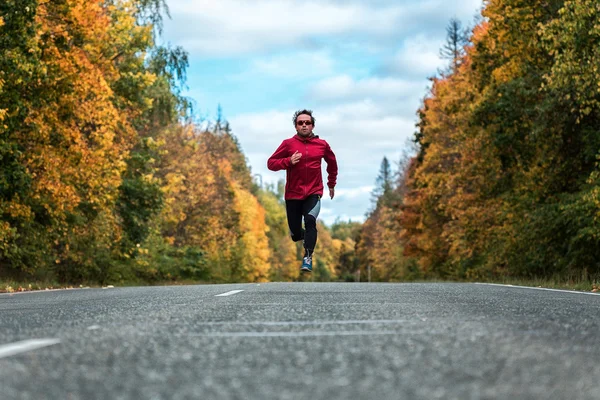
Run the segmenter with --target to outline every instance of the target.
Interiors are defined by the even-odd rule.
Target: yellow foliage
[[[267,236],[268,228],[265,222],[265,213],[264,209],[258,202],[255,196],[246,190],[240,188],[239,184],[234,183],[235,199],[234,206],[240,217],[240,227],[242,234],[243,252],[242,263],[245,274],[248,280],[253,282],[260,281],[267,281],[271,267],[269,261],[271,253]]]
[[[26,120],[26,126],[32,127],[31,131],[20,132],[22,142],[27,143],[25,164],[30,174],[34,177],[32,198],[47,200],[47,209],[50,215],[60,221],[65,219],[65,213],[71,212],[83,202],[94,205],[99,210],[109,211],[114,206],[125,165],[124,161],[135,134],[130,122],[134,114],[116,108],[111,83],[118,78],[118,73],[110,58],[106,57],[106,49],[111,46],[109,33],[113,22],[106,9],[100,3],[81,0],[69,0],[68,6],[59,10],[69,15],[55,15],[58,9],[50,3],[40,3],[36,14],[37,38],[51,37],[55,40],[45,40],[43,60],[50,84],[59,87],[69,84],[70,89],[56,96],[56,101],[41,102],[39,107],[32,108]],[[81,36],[82,48],[74,45],[58,47],[57,43],[59,36],[71,44],[70,32],[76,30]]]
[[[170,127],[163,131],[157,141],[164,143],[162,164],[160,174],[163,182],[164,206],[159,219],[163,236],[170,238],[168,242],[175,246],[192,246],[202,250],[212,270],[212,276],[217,280],[227,281],[231,279],[232,252],[238,241],[238,233],[233,201],[230,192],[230,185],[220,168],[226,167],[227,163],[218,161],[214,152],[210,152],[204,141],[212,139],[204,133],[198,133],[192,125]]]
[[[20,203],[20,197],[16,196],[7,204],[3,205],[3,212],[7,214],[11,217],[17,219],[17,218],[30,219],[32,216],[32,212],[30,207],[26,205]]]
[[[297,279],[299,275],[299,268],[300,262],[297,256],[296,244],[290,240],[289,229],[287,223],[286,213],[284,205],[280,203],[275,194],[269,191],[260,190],[258,194],[259,201],[265,210],[267,223],[270,228],[267,234],[269,239],[269,246],[271,249],[271,256],[270,260],[271,268],[271,278],[276,281],[292,281]]]

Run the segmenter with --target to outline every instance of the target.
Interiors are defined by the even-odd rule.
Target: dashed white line
[[[201,334],[194,334],[189,336],[202,337],[307,337],[330,336],[367,336],[390,335],[397,335],[400,333],[396,331],[316,331],[311,332],[220,332]]]
[[[53,345],[60,343],[60,339],[33,339],[29,340],[21,341],[0,346],[0,358],[3,358],[26,352]]]
[[[215,297],[221,297],[233,295],[244,291],[242,290],[233,290],[228,292],[216,295]]]
[[[318,320],[310,321],[227,321],[201,322],[200,325],[214,326],[229,325],[251,325],[274,326],[299,326],[322,325],[360,325],[365,324],[369,325],[386,324],[401,324],[415,322],[407,319],[403,319],[401,320],[330,320],[316,321]],[[420,318],[419,320],[423,322],[427,319]]]

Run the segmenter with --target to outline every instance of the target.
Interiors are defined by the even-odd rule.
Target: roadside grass
[[[84,285],[69,285],[61,284],[57,282],[53,281],[41,281],[23,282],[11,280],[0,280],[0,293],[10,293],[30,291],[39,291],[59,289],[72,289],[77,288],[84,287]]]
[[[210,284],[214,282],[184,280],[157,282],[126,281],[112,284],[102,285],[95,283],[73,284],[62,284],[55,281],[39,281],[25,282],[13,280],[0,280],[0,293],[13,293],[33,291],[40,291],[61,289],[65,290],[87,288],[92,288],[127,287],[156,286],[178,286],[191,285]]]

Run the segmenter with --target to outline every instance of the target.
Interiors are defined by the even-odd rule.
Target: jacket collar
[[[294,138],[302,142],[307,142],[312,140],[315,139],[319,138],[319,136],[313,133],[312,136],[306,138],[302,137],[298,134],[296,134],[295,133]]]

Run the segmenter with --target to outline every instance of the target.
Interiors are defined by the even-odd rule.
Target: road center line
[[[193,334],[188,336],[201,337],[308,337],[331,336],[365,336],[388,335],[397,335],[400,333],[396,331],[326,331],[328,332],[320,331],[314,331],[310,332],[220,332],[201,334]]]
[[[230,321],[200,322],[199,325],[211,326],[234,325],[249,325],[272,326],[300,326],[323,325],[360,325],[365,324],[369,325],[386,324],[401,324],[415,322],[407,319],[403,319],[401,320],[330,320],[316,321],[318,320],[310,321]],[[418,321],[423,321],[423,319],[419,317]]]
[[[233,290],[228,292],[216,295],[215,297],[221,297],[233,295],[239,293],[243,291],[244,290]]]
[[[60,339],[34,339],[30,340],[26,340],[8,344],[0,346],[0,358],[3,358],[26,352],[53,345],[60,343]]]

